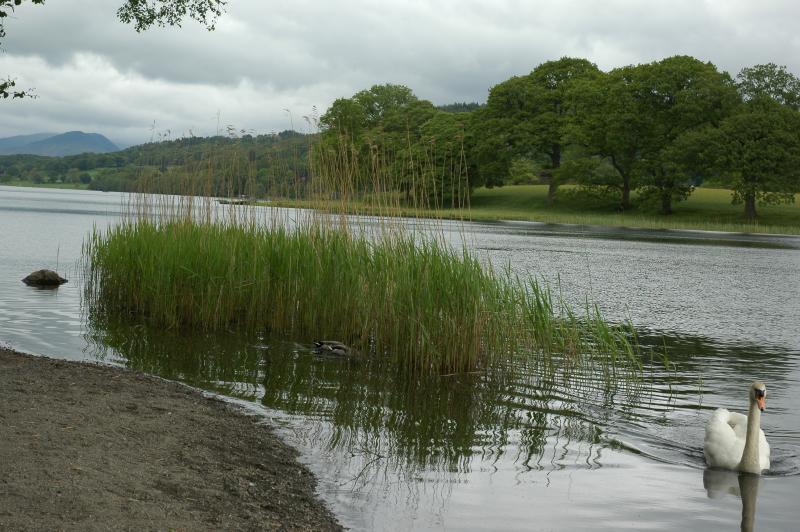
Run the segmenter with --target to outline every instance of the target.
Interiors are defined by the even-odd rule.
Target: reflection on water
[[[592,530],[647,529],[729,530],[740,524],[759,530],[792,530],[800,516],[795,494],[800,490],[800,412],[795,408],[800,386],[800,239],[633,231],[589,234],[583,229],[517,224],[469,224],[453,230],[454,238],[464,236],[488,263],[510,264],[517,273],[542,277],[558,284],[564,299],[579,306],[588,298],[600,303],[607,315],[630,318],[640,327],[641,341],[668,353],[670,361],[652,360],[644,380],[635,387],[576,372],[568,376],[536,365],[534,357],[523,357],[476,374],[409,380],[378,358],[339,359],[315,357],[311,351],[313,338],[299,338],[297,344],[231,334],[178,336],[135,325],[87,324],[80,312],[81,279],[75,267],[86,232],[114,222],[124,199],[119,195],[88,192],[43,191],[0,188],[0,342],[45,355],[126,365],[222,394],[258,403],[319,477],[322,494],[345,523],[356,530],[441,529],[498,530]],[[761,422],[772,446],[772,469],[753,486],[734,474],[723,488],[703,466],[703,428],[713,408],[747,409],[746,387],[758,377],[770,388],[770,405]],[[39,291],[18,281],[32,270],[58,266],[71,281],[54,291]],[[710,499],[706,488],[739,494]]]
[[[350,359],[315,356],[311,343],[297,344],[231,335],[181,336],[129,325],[89,329],[91,352],[99,359],[121,361],[129,366],[242,399],[260,402],[283,425],[284,434],[310,456],[311,468],[323,476],[324,495],[335,504],[349,525],[359,529],[393,529],[398,520],[416,528],[438,528],[442,515],[454,527],[494,529],[490,523],[477,527],[452,514],[451,506],[461,504],[466,485],[493,493],[493,497],[511,497],[520,485],[560,486],[562,476],[594,471],[597,479],[642,466],[629,460],[637,455],[669,467],[676,482],[689,482],[679,476],[697,474],[710,494],[729,488],[719,486],[722,472],[703,472],[702,433],[708,411],[719,406],[740,407],[746,402],[726,386],[702,380],[711,368],[720,381],[738,380],[755,363],[774,389],[796,386],[796,377],[787,376],[787,369],[797,368],[796,356],[777,356],[742,347],[723,354],[704,338],[659,339],[671,354],[670,368],[650,367],[645,381],[634,387],[623,381],[612,387],[589,375],[549,373],[524,356],[510,364],[474,374],[409,379],[382,359],[368,356]],[[781,431],[764,422],[773,447],[773,467],[768,475],[790,478],[793,486],[800,486],[800,464],[796,455],[800,440],[797,428]],[[630,505],[629,511],[649,513],[642,502],[616,492],[617,503]],[[772,398],[769,416],[780,418],[787,405]],[[592,510],[585,516],[570,522],[579,530]],[[728,392],[732,405],[719,404]],[[516,518],[529,513],[528,509],[516,509]],[[703,402],[713,392],[713,405]],[[648,478],[622,480],[634,484]],[[683,467],[682,475],[675,474],[675,466]]]
[[[703,483],[710,499],[718,498],[730,495],[739,497],[742,503],[741,524],[741,532],[753,532],[755,523],[756,506],[761,479],[760,475],[708,469],[704,472]]]
[[[551,375],[521,361],[511,366],[495,367],[479,373],[441,377],[408,377],[385,359],[369,357],[346,359],[316,356],[310,346],[268,341],[264,339],[213,335],[183,336],[151,330],[142,326],[120,325],[112,327],[90,328],[88,336],[95,356],[101,360],[119,361],[138,369],[243,399],[257,400],[271,409],[331,422],[331,431],[315,443],[344,454],[366,453],[392,463],[392,469],[409,476],[425,470],[469,473],[469,460],[477,448],[486,460],[500,459],[507,453],[511,432],[520,439],[513,460],[529,468],[543,468],[542,459],[548,439],[554,438],[567,447],[571,441],[590,444],[579,460],[592,467],[598,457],[592,446],[600,443],[601,433],[593,416],[605,417],[600,411],[592,413],[585,405],[604,405],[614,401],[611,390],[581,375]],[[636,390],[631,386],[623,401],[629,408]]]

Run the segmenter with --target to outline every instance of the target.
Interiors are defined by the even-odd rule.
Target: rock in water
[[[45,269],[41,269],[30,274],[22,280],[26,285],[33,286],[58,286],[69,281],[54,271]]]

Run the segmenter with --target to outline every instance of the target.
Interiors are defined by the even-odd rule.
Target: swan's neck
[[[743,472],[758,474],[761,472],[759,456],[760,410],[755,401],[751,401],[749,412],[745,444],[743,454],[738,469]]]

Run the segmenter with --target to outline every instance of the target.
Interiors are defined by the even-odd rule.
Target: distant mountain
[[[75,155],[83,153],[105,153],[118,151],[119,147],[104,136],[96,133],[84,133],[79,130],[56,135],[43,133],[41,134],[18,136],[0,139],[0,155],[25,154],[51,156],[60,156]]]
[[[52,133],[38,133],[38,134],[14,136],[0,139],[0,154],[14,154],[19,152],[12,151],[16,149],[27,145],[28,144],[49,138],[56,135]]]

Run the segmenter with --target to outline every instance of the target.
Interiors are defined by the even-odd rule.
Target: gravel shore
[[[0,530],[339,530],[343,529],[315,494],[315,478],[297,460],[297,452],[282,442],[268,427],[231,406],[181,385],[126,369],[29,356],[0,348]]]

